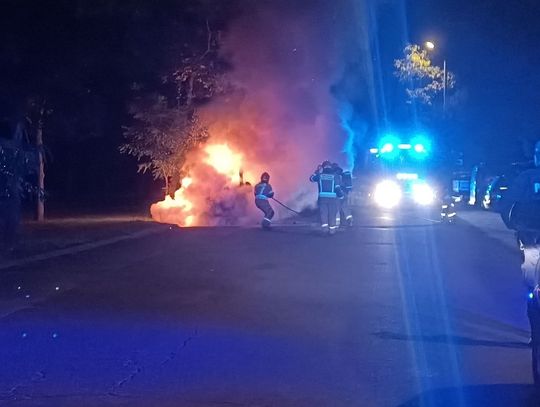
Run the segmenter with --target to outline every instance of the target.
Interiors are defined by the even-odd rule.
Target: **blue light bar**
[[[430,139],[422,135],[419,135],[412,138],[410,142],[412,147],[411,154],[417,159],[425,159],[429,156],[431,152],[432,144]]]
[[[388,134],[382,137],[378,145],[381,156],[386,159],[391,160],[395,159],[399,154],[398,146],[400,142],[399,138],[391,134]]]
[[[385,143],[381,148],[381,153],[391,153],[394,149],[394,145],[390,143]]]

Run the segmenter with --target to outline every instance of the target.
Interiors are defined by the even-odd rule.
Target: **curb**
[[[471,216],[465,215],[465,216],[458,214],[459,219],[469,225],[483,232],[488,238],[493,239],[504,245],[506,247],[516,251],[517,246],[513,231],[510,230],[505,227],[500,220],[500,217],[488,212],[483,212],[481,211],[476,213],[477,219],[474,218],[474,211],[468,211]]]
[[[165,230],[156,230],[146,230],[137,232],[127,235],[110,238],[66,248],[35,255],[22,259],[13,260],[0,263],[0,270],[2,270],[22,266],[41,261],[82,252],[109,245],[126,240],[131,240],[140,238],[155,234],[164,232]]]

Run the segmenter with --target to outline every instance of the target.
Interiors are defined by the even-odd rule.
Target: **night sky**
[[[457,88],[466,94],[462,109],[461,126],[465,135],[474,141],[469,144],[471,154],[482,158],[501,161],[520,159],[523,153],[522,140],[534,140],[540,136],[540,117],[538,113],[540,106],[540,77],[538,69],[540,58],[539,49],[540,45],[540,4],[532,0],[519,1],[487,0],[469,1],[465,0],[439,1],[420,0],[408,2],[407,15],[407,24],[411,42],[421,42],[431,38],[442,46],[435,56],[436,63],[443,57],[447,59],[449,68],[457,75]]]

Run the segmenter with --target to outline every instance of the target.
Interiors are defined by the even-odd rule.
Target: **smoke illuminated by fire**
[[[316,186],[308,182],[309,176],[319,163],[328,159],[347,166],[346,157],[341,153],[347,138],[341,126],[338,110],[339,103],[332,92],[334,85],[342,79],[344,70],[344,44],[352,43],[344,34],[356,36],[356,31],[348,31],[343,21],[350,21],[353,15],[344,3],[339,5],[323,0],[310,0],[299,11],[293,3],[277,0],[246,9],[245,14],[236,20],[223,35],[222,51],[230,61],[233,69],[227,76],[235,91],[213,100],[198,111],[202,122],[208,127],[210,138],[207,144],[189,155],[184,170],[189,177],[182,180],[182,186],[176,193],[151,206],[152,217],[156,220],[181,226],[220,225],[233,225],[254,223],[261,215],[253,205],[253,186],[263,171],[269,172],[276,197],[297,210],[317,204]],[[289,214],[274,205],[278,218]]]

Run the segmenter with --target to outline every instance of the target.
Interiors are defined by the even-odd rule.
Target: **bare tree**
[[[169,76],[164,77],[164,82],[172,81],[175,85],[177,93],[177,102],[179,106],[193,107],[194,103],[201,103],[224,91],[225,85],[223,74],[223,70],[219,65],[224,62],[219,59],[219,32],[213,32],[210,27],[208,20],[206,26],[207,31],[206,48],[191,53],[182,57],[180,66]]]

